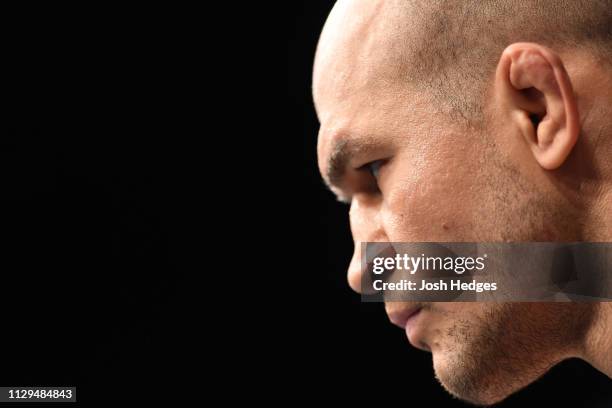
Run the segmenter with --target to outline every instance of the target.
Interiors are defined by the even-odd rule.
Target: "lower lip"
[[[413,332],[418,322],[418,318],[421,314],[423,309],[419,309],[419,310],[410,316],[406,322],[405,328],[407,336],[408,336],[410,340],[411,335],[411,332]]]

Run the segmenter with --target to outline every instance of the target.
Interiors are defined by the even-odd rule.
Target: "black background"
[[[194,226],[193,148],[198,131],[184,120],[198,109],[189,97],[194,85],[186,76],[195,58],[190,42],[178,40],[193,38],[195,25],[174,23],[178,17],[166,10],[145,9],[59,8],[47,9],[3,10],[2,45],[2,133],[0,137],[0,253],[2,260],[0,307],[2,311],[0,384],[4,386],[77,386],[78,406],[110,406],[186,399],[190,393],[176,391],[198,381],[200,365],[195,335],[207,315],[206,309],[195,309],[198,294],[191,278],[198,269],[190,262],[202,232]]]
[[[321,182],[316,165],[316,140],[318,124],[312,103],[311,88],[312,63],[319,34],[334,1],[309,1],[294,2],[288,19],[293,23],[288,40],[288,95],[292,109],[289,133],[296,141],[296,148],[302,151],[296,169],[302,177],[303,187],[298,196],[300,206],[294,213],[300,224],[304,257],[294,271],[302,285],[306,287],[303,303],[304,317],[299,323],[299,329],[285,351],[285,357],[301,371],[312,371],[306,382],[308,394],[336,396],[344,400],[371,400],[380,404],[395,401],[413,406],[415,401],[432,406],[468,406],[449,396],[435,380],[430,355],[412,348],[402,331],[389,323],[381,304],[362,304],[357,294],[351,292],[346,281],[346,270],[352,251],[347,206],[337,203]],[[560,407],[609,407],[612,400],[612,385],[608,378],[581,361],[571,360],[560,364],[535,383],[510,397],[497,406],[504,407],[545,406]]]

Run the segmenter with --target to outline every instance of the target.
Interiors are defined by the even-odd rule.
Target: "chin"
[[[432,353],[435,376],[445,390],[458,399],[465,401],[478,406],[488,406],[500,402],[522,387],[517,387],[511,386],[517,384],[513,381],[505,382],[504,378],[500,377],[481,377],[477,374],[479,371],[477,367],[471,367],[475,362],[468,359],[463,359],[458,356],[449,356],[439,350]]]

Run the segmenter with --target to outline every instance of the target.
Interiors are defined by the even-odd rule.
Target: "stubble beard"
[[[479,405],[489,405],[500,401],[534,381],[544,374],[553,366],[565,359],[575,356],[592,320],[594,305],[586,303],[487,303],[481,313],[475,314],[467,319],[455,319],[451,326],[445,331],[444,337],[439,343],[439,350],[434,351],[434,366],[436,377],[447,391],[458,398]]]

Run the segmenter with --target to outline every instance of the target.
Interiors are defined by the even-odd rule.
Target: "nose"
[[[362,259],[363,242],[388,242],[389,240],[381,222],[381,208],[382,204],[380,198],[375,197],[355,195],[352,200],[349,213],[350,219],[350,223],[354,244],[354,252],[348,270],[348,282],[351,288],[358,293],[362,294],[362,281],[366,266]]]

